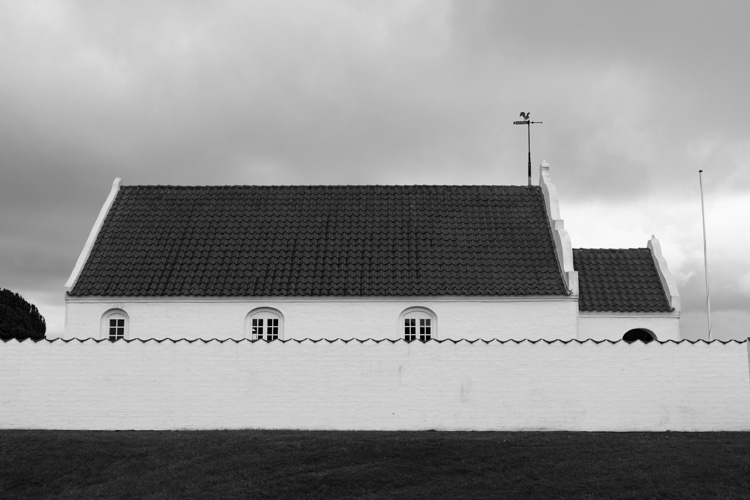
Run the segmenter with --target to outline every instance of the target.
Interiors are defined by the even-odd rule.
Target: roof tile
[[[556,257],[541,188],[514,186],[122,186],[106,218],[89,257],[70,295],[75,296],[326,296],[567,295]]]
[[[573,249],[574,267],[579,275],[579,310],[595,312],[668,312],[672,310],[663,288],[650,251],[647,247],[638,249]]]

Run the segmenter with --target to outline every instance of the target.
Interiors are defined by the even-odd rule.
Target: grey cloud
[[[688,152],[693,144],[720,137],[719,148],[732,147],[732,142],[745,141],[749,131],[745,118],[750,110],[747,100],[740,98],[750,76],[744,61],[750,43],[745,35],[744,23],[750,8],[742,3],[720,2],[709,6],[702,2],[631,2],[620,4],[596,2],[529,2],[525,3],[473,2],[455,10],[464,50],[479,53],[500,68],[520,71],[541,98],[534,103],[541,116],[549,118],[549,154],[576,172],[585,174],[586,165],[608,166],[614,170],[599,178],[606,179],[626,169],[642,180],[627,188],[612,189],[605,183],[591,178],[577,194],[590,197],[594,191],[616,196],[641,192],[656,180],[677,195],[689,182],[682,173],[704,167],[736,171],[743,165],[717,157],[707,164],[696,163]],[[637,151],[643,147],[612,128],[634,106],[643,108],[626,124],[631,131],[638,131],[655,150],[652,157],[638,158]],[[626,77],[621,88],[613,82],[610,90],[595,88],[600,78],[610,72]],[[626,91],[632,84],[642,87],[642,102],[633,101],[633,94]],[[561,141],[563,129],[575,131],[571,141]],[[597,132],[610,129],[614,132],[610,138],[597,138]],[[597,110],[597,98],[602,98],[605,109]],[[614,148],[613,158],[606,153]]]
[[[356,4],[337,2],[197,2],[51,3],[39,11],[23,3],[8,4],[13,16],[0,16],[0,53],[8,69],[0,81],[1,212],[18,214],[0,223],[5,242],[0,248],[0,276],[20,286],[47,290],[68,275],[115,176],[123,176],[125,184],[342,183],[526,183],[526,131],[511,124],[522,109],[543,122],[532,135],[534,163],[548,159],[562,196],[576,200],[678,199],[695,196],[696,170],[703,167],[717,180],[710,189],[749,190],[750,180],[742,152],[750,151],[748,115],[745,20],[749,8],[740,3],[630,2],[623,4],[592,2],[383,2]],[[718,306],[736,310],[743,307],[731,293],[717,291]],[[691,309],[699,307],[692,280],[685,298]]]

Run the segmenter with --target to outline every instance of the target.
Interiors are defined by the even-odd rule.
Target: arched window
[[[120,309],[111,309],[102,315],[101,326],[101,333],[102,337],[112,341],[129,338],[129,319],[127,313]]]
[[[399,318],[399,327],[404,339],[408,342],[418,340],[425,342],[437,337],[437,318],[434,312],[426,308],[420,307],[413,307],[407,309],[402,312]]]
[[[263,340],[270,341],[278,339],[283,339],[283,316],[278,310],[270,308],[260,308],[252,310],[246,317],[245,322],[245,335],[252,340]]]
[[[656,339],[656,336],[651,331],[641,328],[636,329],[632,329],[627,332],[623,335],[623,340],[628,343],[632,343],[639,340],[645,343],[649,343]]]

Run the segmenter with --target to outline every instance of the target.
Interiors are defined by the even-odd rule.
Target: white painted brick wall
[[[117,300],[87,299],[69,299],[66,305],[66,322],[64,338],[101,338],[100,319],[106,311],[116,307],[126,311],[130,320],[130,338],[189,338],[244,338],[244,319],[251,310],[261,307],[274,307],[283,314],[285,322],[284,339],[386,338],[397,339],[403,337],[403,328],[399,323],[399,315],[407,308],[417,306],[429,308],[437,315],[437,338],[530,339],[576,339],[578,306],[574,299],[513,299],[491,298],[457,299],[453,298],[373,299],[348,298],[304,299],[167,299],[129,299]]]
[[[661,341],[672,340],[681,340],[679,329],[679,313],[613,313],[603,312],[601,313],[581,313],[579,317],[578,338],[600,340],[608,339],[613,340],[619,340],[627,332],[632,329],[647,329],[656,335],[657,339]]]
[[[469,343],[341,342],[205,343],[201,342],[58,342],[0,342],[0,428],[113,429],[188,429],[227,428],[519,430],[534,429],[632,431],[664,431],[750,430],[750,378],[747,343],[676,344],[576,343]]]

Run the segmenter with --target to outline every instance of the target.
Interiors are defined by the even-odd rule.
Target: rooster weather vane
[[[531,160],[530,137],[530,124],[541,124],[544,122],[538,121],[540,122],[530,121],[530,112],[520,112],[520,117],[524,119],[521,121],[514,121],[515,125],[527,125],[528,145],[528,185],[530,188],[532,184],[531,179]]]

